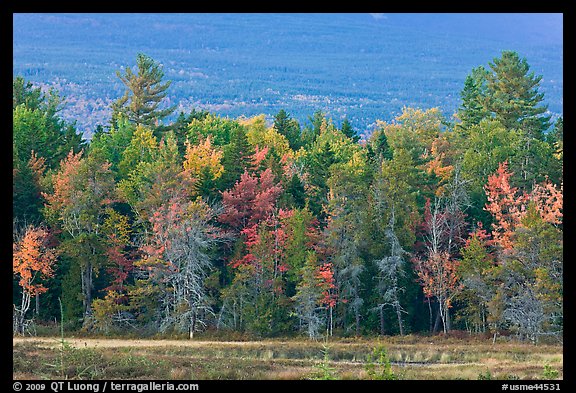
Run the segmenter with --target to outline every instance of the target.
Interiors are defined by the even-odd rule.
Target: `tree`
[[[515,328],[519,336],[537,342],[541,336],[548,335],[561,337],[563,325],[563,249],[562,232],[552,224],[545,221],[532,201],[528,206],[519,226],[515,232],[513,249],[505,264],[502,276],[505,292],[503,318]]]
[[[395,233],[395,217],[394,210],[392,210],[388,226],[384,232],[389,243],[390,255],[384,257],[376,262],[380,273],[378,277],[379,281],[378,287],[382,301],[378,306],[381,322],[381,334],[383,334],[383,307],[388,306],[393,307],[397,317],[399,332],[400,335],[404,335],[402,315],[405,311],[400,301],[401,295],[404,290],[400,283],[401,279],[405,274],[404,267],[405,263],[404,256],[408,254],[402,247]]]
[[[204,140],[200,140],[197,145],[193,145],[186,141],[186,147],[185,158],[183,164],[184,171],[183,178],[188,181],[193,189],[195,194],[205,197],[216,197],[216,182],[223,174],[224,168],[221,163],[223,152],[212,145],[210,135]]]
[[[448,252],[449,233],[446,229],[448,211],[444,208],[442,199],[436,199],[433,205],[428,198],[425,208],[423,225],[424,233],[423,237],[425,248],[423,256],[415,256],[413,260],[419,281],[427,298],[435,297],[438,303],[439,315],[443,324],[443,329],[445,333],[451,330],[450,317],[450,310],[452,301],[461,288],[461,284],[458,280],[457,269],[460,262]]]
[[[41,221],[41,216],[43,203],[41,193],[43,189],[44,178],[46,170],[45,160],[43,157],[39,157],[32,150],[30,159],[25,163],[21,162],[18,158],[15,151],[13,158],[14,158],[13,173],[13,204],[12,208],[14,220],[28,222],[37,222]]]
[[[131,143],[137,126],[129,122],[124,116],[107,130],[102,129],[93,135],[88,148],[90,155],[99,157],[99,159],[110,162],[112,171],[115,175],[116,179],[120,178],[119,171],[119,165],[124,156],[124,152]],[[141,127],[141,131],[145,129],[145,127]]]
[[[289,268],[286,259],[286,248],[287,234],[285,230],[286,226],[286,219],[293,213],[280,210],[276,213],[259,222],[240,231],[244,240],[245,251],[229,263],[232,268],[236,273],[231,286],[247,285],[250,289],[243,294],[243,300],[248,302],[241,312],[241,318],[247,330],[258,335],[273,335],[284,331],[290,323],[289,312],[290,301],[286,293],[286,273]],[[229,298],[225,300],[238,300]]]
[[[506,163],[502,163],[494,174],[490,176],[485,188],[488,201],[485,208],[494,218],[492,234],[498,255],[499,268],[497,279],[500,283],[500,289],[492,301],[497,307],[499,318],[511,324],[518,332],[519,336],[535,341],[543,334],[557,334],[562,325],[561,299],[562,255],[562,243],[561,239],[563,195],[561,190],[548,181],[534,186],[532,192],[528,193],[510,185],[512,173],[508,171]]]
[[[516,130],[508,130],[498,121],[484,119],[479,124],[469,128],[466,132],[456,131],[455,137],[461,141],[454,141],[453,145],[461,145],[456,148],[462,152],[461,171],[462,180],[466,181],[472,206],[470,214],[474,219],[483,221],[487,219],[482,209],[486,201],[486,196],[484,188],[489,176],[497,170],[500,163],[506,161],[517,162],[517,153],[519,149],[521,137]]]
[[[385,132],[383,128],[378,128],[373,132],[368,140],[367,146],[369,158],[374,158],[378,162],[384,160],[388,160],[392,159],[392,152],[388,143],[387,137]]]
[[[36,87],[29,81],[25,81],[23,77],[18,76],[13,79],[13,111],[17,106],[22,105],[31,110],[40,109],[43,104],[45,98],[40,87]]]
[[[258,223],[267,218],[275,211],[275,203],[282,190],[281,186],[275,184],[274,177],[270,169],[266,169],[258,177],[250,175],[246,170],[239,180],[231,190],[222,192],[222,202],[224,206],[224,211],[219,217],[219,221],[226,224],[239,231]]]
[[[394,155],[398,150],[403,150],[409,153],[414,161],[419,164],[424,162],[431,150],[433,141],[436,140],[443,127],[444,119],[441,111],[437,108],[432,108],[424,111],[419,109],[404,107],[401,115],[395,118],[395,122],[389,123],[378,121],[379,127],[383,129],[386,135],[387,141]]]
[[[252,157],[254,153],[254,149],[248,141],[246,133],[246,127],[239,125],[230,131],[229,142],[223,148],[223,156],[221,162],[224,168],[223,174],[217,183],[218,189],[225,190],[232,188],[242,175],[249,168],[251,168]],[[212,142],[217,146],[216,139]]]
[[[359,145],[354,143],[348,138],[330,122],[323,118],[318,130],[318,135],[314,137],[314,142],[307,146],[305,150],[301,150],[302,153],[301,158],[304,164],[304,168],[306,173],[303,177],[305,179],[304,185],[308,195],[308,205],[312,212],[322,220],[326,218],[324,207],[327,205],[329,188],[328,183],[331,168],[334,164],[349,162],[356,153],[359,158],[361,149]]]
[[[149,219],[156,210],[173,198],[185,195],[191,195],[192,190],[187,188],[182,176],[183,170],[183,164],[179,153],[176,139],[174,133],[170,131],[163,136],[153,154],[148,161],[137,162],[126,178],[120,180],[117,187],[122,201],[128,203],[136,217],[137,223],[147,229]]]
[[[563,117],[559,117],[554,125],[554,129],[547,135],[547,139],[550,145],[554,146],[554,157],[561,161],[563,158]]]
[[[187,116],[184,112],[180,112],[178,116],[174,122],[168,126],[163,127],[169,129],[167,130],[172,130],[176,138],[179,150],[181,154],[184,154],[185,143],[188,138],[189,126],[193,120],[197,120],[201,121],[205,119],[210,115],[208,111],[202,110],[197,110],[193,108]]]
[[[332,292],[335,288],[333,272],[330,264],[319,264],[317,255],[313,250],[307,251],[304,265],[300,269],[300,279],[296,289],[296,293],[292,298],[294,301],[294,307],[296,315],[299,319],[299,331],[306,331],[310,339],[316,339],[319,335],[320,328],[325,324],[325,316],[320,312],[327,307],[331,311],[336,304],[336,300],[335,296]],[[328,329],[328,334],[332,334],[329,322]]]
[[[446,251],[437,253],[431,253],[426,260],[419,259],[415,259],[415,266],[419,280],[423,288],[425,296],[429,298],[434,296],[438,302],[440,316],[442,320],[444,333],[447,333],[450,329],[449,309],[452,307],[451,303],[455,296],[461,288],[461,284],[458,281],[457,269],[458,265],[458,261],[451,258]]]
[[[150,57],[142,53],[138,53],[136,60],[137,73],[134,73],[130,67],[126,68],[124,74],[119,71],[115,72],[126,88],[125,94],[112,104],[112,118],[113,122],[117,121],[121,114],[125,116],[132,122],[138,125],[142,125],[150,127],[157,126],[159,121],[171,114],[174,110],[175,106],[168,107],[164,109],[159,109],[160,105],[167,95],[166,91],[172,82],[170,81],[162,83],[164,75],[160,65]]]
[[[299,123],[294,119],[292,119],[288,113],[282,108],[274,117],[274,129],[280,134],[285,136],[288,141],[290,148],[295,151],[299,149],[301,145],[300,136],[301,132]]]
[[[47,94],[42,93],[39,87],[35,88],[31,82],[27,82],[20,76],[13,79],[13,149],[24,163],[30,158],[30,151],[35,151],[37,155],[44,158],[48,168],[55,168],[58,164],[68,153],[72,149],[76,152],[80,151],[84,146],[83,136],[76,131],[74,123],[70,124],[57,115],[64,108],[63,99],[55,89],[51,88]]]
[[[485,332],[490,320],[489,312],[490,308],[489,306],[494,297],[497,292],[497,284],[494,279],[498,271],[496,257],[494,253],[494,243],[490,235],[483,227],[481,222],[478,222],[475,230],[470,233],[464,246],[460,251],[461,255],[461,260],[458,270],[458,276],[462,283],[462,290],[458,295],[457,299],[464,304],[460,313],[466,318],[466,326],[473,325],[467,329],[472,332],[472,326],[475,332]]]
[[[364,303],[361,291],[363,285],[361,275],[365,270],[365,263],[362,257],[366,236],[363,231],[367,206],[368,181],[370,174],[366,156],[363,151],[356,151],[347,162],[333,164],[330,168],[330,176],[327,182],[329,187],[328,202],[326,207],[327,215],[327,224],[325,230],[325,243],[328,250],[328,261],[333,265],[338,295],[342,310],[341,315],[344,326],[348,331],[351,326],[347,324],[348,316],[352,315],[356,335],[360,334],[361,309]]]
[[[501,250],[505,251],[512,249],[512,237],[515,229],[519,222],[525,208],[526,196],[519,193],[518,188],[510,186],[510,177],[513,175],[508,170],[507,162],[503,162],[499,166],[495,174],[489,176],[485,189],[488,201],[485,208],[494,218],[492,225],[492,233],[494,241],[498,244]]]
[[[306,147],[312,145],[315,141],[317,137],[321,132],[321,127],[323,123],[330,126],[333,126],[332,121],[327,120],[325,114],[320,110],[316,110],[313,115],[308,117],[309,124],[305,126],[301,133],[302,146]]]
[[[393,159],[380,161],[380,168],[375,174],[370,190],[370,208],[373,212],[374,226],[373,239],[382,233],[382,247],[376,250],[375,258],[378,296],[373,310],[378,311],[380,322],[380,333],[384,335],[384,307],[391,307],[396,315],[400,334],[404,334],[404,325],[402,317],[406,312],[402,303],[406,303],[403,296],[408,286],[404,279],[407,274],[405,259],[409,254],[405,249],[412,246],[415,241],[414,228],[414,220],[417,215],[416,191],[412,184],[412,162],[404,161],[409,156],[401,150]]]
[[[462,102],[458,110],[457,115],[461,122],[456,126],[465,130],[480,123],[484,119],[490,117],[490,112],[486,109],[485,104],[487,85],[487,79],[489,72],[481,66],[473,69],[471,73],[466,77],[463,89],[460,94]]]
[[[94,271],[103,264],[104,254],[102,227],[106,214],[106,209],[114,200],[114,182],[113,175],[110,169],[110,163],[100,161],[97,157],[89,156],[85,158],[81,157],[82,153],[75,154],[71,150],[68,157],[62,161],[60,168],[52,177],[52,190],[42,194],[46,201],[44,212],[46,218],[53,226],[61,229],[64,237],[63,246],[65,253],[81,266],[82,295],[85,324],[91,314],[91,305],[94,286],[93,281]]]
[[[29,309],[31,302],[31,298],[47,291],[43,284],[38,281],[43,278],[48,278],[53,276],[54,266],[58,254],[54,247],[50,245],[50,234],[45,228],[39,227],[27,226],[19,238],[14,239],[13,246],[13,273],[19,280],[19,285],[22,289],[22,298],[20,307],[15,307],[13,327],[15,331],[21,334],[25,334],[26,328],[26,315]]]
[[[165,331],[171,327],[188,332],[191,340],[195,332],[206,326],[207,318],[213,314],[210,300],[207,295],[204,283],[212,266],[208,252],[222,237],[220,230],[212,224],[215,215],[213,210],[202,200],[188,201],[173,199],[156,211],[150,219],[152,226],[151,236],[142,248],[146,258],[139,264],[148,268],[148,280],[162,289],[159,293],[158,305],[160,330]]]
[[[356,133],[352,127],[348,119],[346,118],[345,118],[341,126],[341,132],[349,138],[355,143],[357,143],[360,138]]]
[[[508,129],[521,129],[530,138],[543,140],[545,131],[550,127],[550,116],[542,116],[547,110],[547,105],[541,105],[545,94],[538,91],[542,76],[536,76],[534,72],[530,72],[530,67],[525,58],[521,58],[515,51],[503,51],[500,58],[495,58],[489,65],[492,72],[487,74],[487,87],[486,107],[503,126]]]
[[[118,165],[118,174],[120,178],[127,178],[130,172],[141,162],[151,162],[156,155],[156,151],[158,148],[158,143],[151,129],[140,125],[137,126],[132,135],[130,142],[121,153],[121,159]]]

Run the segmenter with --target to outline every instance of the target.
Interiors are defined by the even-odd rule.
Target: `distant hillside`
[[[98,123],[105,124],[109,117],[109,104],[123,93],[123,87],[114,72],[125,66],[133,66],[137,52],[143,52],[163,63],[167,79],[171,79],[170,102],[179,104],[179,110],[188,111],[192,108],[203,108],[227,116],[266,114],[272,116],[283,108],[303,123],[317,109],[324,111],[338,124],[346,116],[358,132],[369,130],[377,119],[388,120],[399,114],[403,105],[426,108],[439,106],[449,118],[459,105],[459,94],[466,76],[475,66],[486,65],[503,50],[514,50],[527,59],[534,72],[544,76],[541,85],[551,113],[562,114],[563,66],[562,14],[14,14],[13,73],[43,85],[57,87],[69,101],[63,114],[70,119],[77,119],[79,128],[89,137]]]

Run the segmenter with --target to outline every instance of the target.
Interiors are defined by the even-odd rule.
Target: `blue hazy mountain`
[[[271,116],[283,108],[304,124],[315,110],[323,110],[338,124],[346,116],[359,133],[371,129],[377,119],[390,120],[401,112],[403,106],[426,108],[438,106],[450,118],[459,104],[459,94],[467,74],[475,67],[487,64],[504,50],[514,50],[527,59],[536,75],[543,75],[541,89],[552,113],[561,114],[563,110],[563,14],[194,14],[165,14],[13,14],[13,72],[46,87],[53,86],[61,91],[68,103],[62,115],[78,120],[78,127],[89,136],[97,123],[105,124],[109,116],[109,104],[123,93],[123,86],[114,73],[125,66],[133,66],[138,52],[146,53],[163,64],[166,78],[173,81],[169,93],[171,103],[179,103],[179,112],[201,107],[226,116],[265,114]]]

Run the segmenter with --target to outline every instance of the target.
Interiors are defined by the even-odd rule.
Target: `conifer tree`
[[[274,129],[279,133],[285,136],[289,143],[291,149],[296,150],[301,146],[300,135],[301,131],[300,126],[296,120],[292,119],[288,113],[283,109],[281,109],[274,118]]]
[[[532,72],[526,58],[521,58],[515,51],[503,51],[501,58],[496,58],[489,65],[492,71],[486,75],[487,81],[487,99],[486,106],[488,110],[494,113],[495,118],[501,122],[506,129],[521,129],[531,138],[542,140],[545,132],[550,126],[550,116],[543,116],[548,109],[548,105],[541,105],[544,98],[544,93],[539,92],[538,88],[542,79],[541,75],[537,76]]]
[[[355,143],[361,138],[356,134],[356,133],[352,127],[348,119],[346,117],[343,121],[341,128],[341,132],[348,137]]]
[[[171,84],[171,80],[162,84],[164,73],[158,63],[150,57],[140,52],[137,56],[137,73],[135,73],[128,67],[123,74],[118,70],[116,74],[127,88],[123,96],[112,104],[113,113],[112,116],[113,123],[117,120],[120,114],[124,114],[131,121],[138,125],[157,126],[159,121],[168,116],[174,111],[175,106],[171,106],[164,109],[159,109],[160,105],[167,95],[166,91]]]
[[[472,72],[466,77],[464,87],[460,94],[462,101],[457,113],[461,123],[457,126],[463,129],[468,129],[470,126],[477,125],[485,118],[490,116],[490,114],[487,110],[484,105],[486,94],[486,88],[488,71],[484,67],[480,66],[472,70]]]

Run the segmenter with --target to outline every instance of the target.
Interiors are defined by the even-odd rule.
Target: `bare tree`
[[[225,239],[221,233],[211,222],[215,216],[214,211],[205,203],[201,201],[187,202],[172,200],[167,206],[163,206],[158,213],[154,215],[152,221],[153,225],[152,236],[145,250],[160,261],[156,266],[153,278],[164,290],[160,292],[160,330],[164,331],[172,326],[188,332],[192,339],[195,332],[205,327],[207,318],[214,315],[204,286],[204,282],[212,266],[208,251],[219,241]]]
[[[405,276],[404,266],[405,264],[404,255],[408,254],[402,247],[395,232],[395,210],[392,206],[388,225],[384,232],[389,244],[389,254],[376,262],[379,270],[378,281],[378,288],[381,295],[382,303],[379,303],[377,307],[380,313],[381,321],[383,317],[382,315],[384,306],[391,306],[396,312],[400,336],[404,334],[402,315],[405,311],[400,302],[400,297],[405,288],[400,286],[400,279]]]

